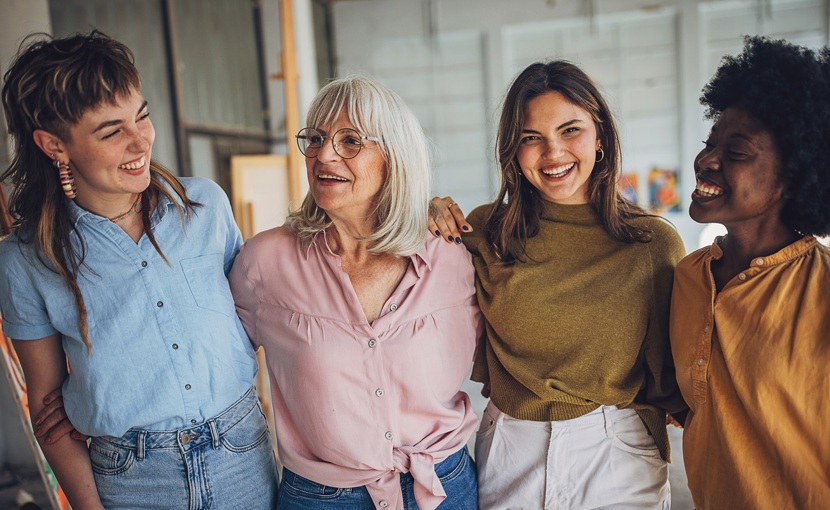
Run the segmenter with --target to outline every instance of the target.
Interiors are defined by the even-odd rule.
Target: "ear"
[[[32,135],[35,143],[50,159],[54,159],[60,154],[64,153],[64,144],[60,138],[46,131],[37,128]]]

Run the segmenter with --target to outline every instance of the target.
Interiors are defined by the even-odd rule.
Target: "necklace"
[[[139,212],[142,194],[139,193],[136,198],[130,209],[125,212],[124,213],[112,218],[107,218],[111,221],[116,224],[122,221],[128,217]]]

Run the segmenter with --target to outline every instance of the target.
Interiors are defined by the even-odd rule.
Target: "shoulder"
[[[201,177],[177,177],[177,179],[184,188],[187,195],[191,200],[204,203],[212,200],[221,199],[228,202],[227,193],[215,182],[209,179]]]
[[[711,257],[711,246],[705,246],[690,253],[679,261],[676,268],[676,272],[680,273],[691,272],[702,266],[707,259]]]
[[[435,269],[436,266],[442,268],[461,268],[472,267],[470,254],[463,246],[448,243],[441,238],[437,238],[427,234],[424,244],[423,252],[429,264]]]
[[[0,241],[0,267],[3,271],[12,270],[16,270],[27,260],[36,260],[34,252],[33,245],[21,242],[14,232]]]
[[[495,208],[495,203],[491,203],[479,206],[469,213],[466,219],[472,226],[475,231],[483,232],[485,223],[491,212]]]
[[[274,228],[259,233],[245,242],[237,257],[237,261],[243,261],[244,265],[254,263],[264,258],[270,260],[277,260],[281,257],[292,251],[296,251],[302,247],[302,241],[285,225]],[[280,263],[288,262],[284,260]]]
[[[631,223],[639,227],[644,228],[652,232],[652,240],[647,244],[650,251],[660,257],[671,259],[675,265],[686,254],[682,239],[675,227],[667,220],[658,216],[644,216],[633,219]]]

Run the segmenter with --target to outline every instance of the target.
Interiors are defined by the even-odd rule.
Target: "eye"
[[[361,141],[359,138],[352,136],[347,136],[343,138],[342,138],[340,142],[342,144],[348,145],[357,146],[361,145]]]
[[[572,126],[567,128],[562,132],[565,134],[572,134],[577,133],[581,131],[581,128]]]
[[[533,144],[538,142],[542,139],[538,136],[536,135],[525,135],[527,136],[523,136],[520,140],[520,144],[526,145],[531,144]]]
[[[120,129],[119,129],[103,136],[102,139],[109,139],[113,137],[121,131]]]
[[[139,122],[144,120],[149,119],[150,115],[149,111],[145,111],[144,113],[139,116],[138,120]]]
[[[701,142],[704,144],[704,148],[707,150],[711,150],[714,148],[714,144],[712,143],[708,140],[705,140]]]
[[[320,135],[307,135],[305,137],[308,142],[313,145],[319,145],[323,143],[324,137]]]

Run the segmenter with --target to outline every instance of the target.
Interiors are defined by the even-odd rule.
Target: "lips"
[[[135,160],[118,166],[119,169],[130,170],[136,170],[140,169],[144,167],[146,163],[146,156],[143,156]]]
[[[348,182],[348,179],[336,175],[330,174],[318,174],[316,177],[318,180],[326,182]]]
[[[556,179],[563,177],[569,173],[575,166],[574,162],[566,164],[546,167],[541,170],[543,174],[547,177]]]

